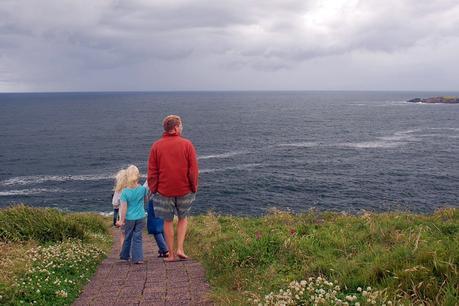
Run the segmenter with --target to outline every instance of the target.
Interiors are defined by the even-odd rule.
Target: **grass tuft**
[[[103,221],[103,217],[98,215],[85,213],[77,214],[67,214],[51,208],[35,208],[24,205],[16,205],[0,210],[0,224],[3,224],[0,228],[0,241],[5,242],[13,242],[33,240],[43,243],[58,242],[67,239],[79,239],[83,240],[88,232],[94,233],[107,234],[107,228]]]

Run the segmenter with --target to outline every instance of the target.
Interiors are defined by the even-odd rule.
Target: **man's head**
[[[179,116],[175,115],[168,115],[163,119],[163,123],[164,131],[170,134],[174,134],[176,133],[181,134],[183,128],[181,119]]]

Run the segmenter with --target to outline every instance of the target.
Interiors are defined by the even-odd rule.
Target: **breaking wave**
[[[23,176],[15,177],[4,180],[0,182],[0,185],[6,186],[17,185],[25,185],[38,184],[48,182],[55,182],[78,181],[96,181],[113,179],[115,175],[111,174],[101,174],[99,175],[49,175],[27,176]]]
[[[47,193],[59,193],[68,192],[68,191],[61,189],[53,188],[55,189],[39,188],[34,188],[30,189],[24,189],[12,190],[0,191],[0,196],[18,196],[18,195],[22,196],[27,195],[31,195]]]
[[[219,154],[215,154],[200,156],[197,158],[200,160],[212,159],[217,158],[227,158],[232,157],[237,155],[246,154],[250,152],[248,151],[231,151],[233,152],[228,152]]]
[[[249,170],[256,167],[260,166],[262,164],[256,163],[252,163],[250,164],[243,164],[235,166],[218,168],[202,169],[198,172],[203,173],[210,173],[226,171],[233,170]]]

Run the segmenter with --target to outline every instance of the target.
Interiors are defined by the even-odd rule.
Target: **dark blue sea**
[[[312,208],[345,212],[404,210],[427,213],[443,207],[459,207],[459,105],[406,103],[409,98],[459,94],[440,92],[153,92],[117,93],[56,93],[0,94],[0,208],[16,202],[39,207],[56,207],[64,210],[110,212],[113,176],[121,168],[135,163],[145,175],[150,146],[162,133],[161,120],[167,114],[179,114],[184,122],[184,135],[194,143],[199,156],[200,188],[193,210],[194,215],[211,210],[218,213],[241,215],[260,215],[273,207],[301,212]]]

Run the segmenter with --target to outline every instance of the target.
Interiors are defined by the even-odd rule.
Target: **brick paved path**
[[[114,230],[115,239],[111,254],[102,262],[93,278],[86,286],[78,299],[74,302],[73,306],[88,305],[163,305],[214,305],[207,296],[210,290],[205,278],[204,270],[198,262],[192,260],[168,263],[164,263],[162,258],[157,258],[158,250],[153,237],[144,233],[143,237],[144,257],[144,264],[138,265],[125,262],[119,260],[120,245],[119,240],[119,230]]]

